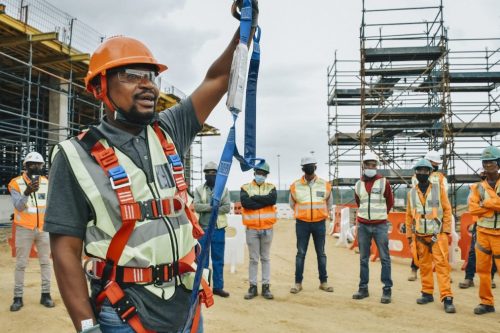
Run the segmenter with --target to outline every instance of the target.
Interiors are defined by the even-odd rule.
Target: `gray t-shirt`
[[[85,237],[86,225],[93,217],[92,210],[80,186],[77,182],[63,154],[59,153],[55,158],[50,169],[50,179],[48,193],[48,200],[45,218],[44,230],[51,233],[77,237],[83,240]],[[142,320],[148,327],[159,332],[177,331],[178,322],[184,322],[185,318],[182,314],[188,310],[190,293],[179,287],[172,299],[168,301],[164,301],[149,292],[143,287],[136,285],[125,289],[126,293],[133,299]],[[202,128],[198,121],[190,97],[175,106],[160,113],[160,125],[171,137],[181,158],[187,153],[195,136]],[[103,120],[98,128],[111,144],[127,155],[140,167],[144,170],[149,180],[153,178],[152,166],[148,158],[148,151],[145,136],[145,130],[136,136],[115,127]],[[97,286],[93,285],[92,290],[95,294]],[[186,309],[179,309],[179,307],[186,307]]]

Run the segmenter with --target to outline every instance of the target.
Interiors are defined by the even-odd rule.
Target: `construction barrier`
[[[13,222],[12,227],[12,231],[11,236],[12,237],[8,238],[8,242],[11,248],[11,255],[12,257],[16,257],[16,248],[15,244],[16,234],[16,226]],[[32,244],[32,245],[31,249],[29,258],[38,258],[37,251],[35,244]]]
[[[475,217],[468,212],[462,214],[460,221],[460,238],[458,241],[458,246],[461,252],[461,258],[464,262],[462,266],[462,270],[465,270],[468,260],[468,255],[472,239],[471,229],[476,220]]]
[[[244,260],[245,246],[246,242],[245,227],[242,223],[242,215],[227,214],[228,221],[228,225],[226,228],[225,249],[224,258],[224,263],[230,265],[230,272],[235,273],[237,264],[243,264]]]

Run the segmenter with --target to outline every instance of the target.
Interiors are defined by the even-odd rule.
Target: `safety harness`
[[[192,264],[196,261],[194,248],[185,256],[171,263],[142,268],[119,266],[117,264],[137,222],[147,219],[161,219],[165,217],[175,217],[185,213],[192,225],[194,238],[199,239],[203,235],[203,231],[197,222],[196,218],[187,205],[188,200],[187,187],[184,177],[184,168],[180,157],[176,154],[175,145],[167,140],[164,134],[156,121],[152,126],[160,142],[170,167],[177,191],[176,195],[172,198],[160,199],[154,199],[142,202],[135,202],[132,192],[130,179],[125,170],[120,164],[112,146],[106,148],[100,141],[104,136],[97,128],[93,127],[78,136],[80,145],[92,156],[109,178],[112,188],[115,192],[119,203],[122,222],[121,226],[112,238],[107,251],[105,261],[93,259],[94,265],[91,272],[87,272],[90,278],[101,280],[101,290],[96,299],[96,304],[99,309],[103,302],[107,298],[123,322],[128,323],[138,333],[155,333],[143,327],[140,321],[136,308],[132,301],[124,292],[121,286],[125,283],[158,284],[171,281],[182,274],[194,271]],[[200,300],[199,308],[203,302],[209,308],[213,303],[213,295],[207,281],[201,280],[202,290],[198,293],[199,285],[193,288],[193,294],[197,294]],[[193,319],[197,326],[198,316]]]

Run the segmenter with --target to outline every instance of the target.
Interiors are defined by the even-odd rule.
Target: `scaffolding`
[[[340,60],[335,52],[333,64],[327,68],[330,178],[335,186],[353,186],[357,177],[346,177],[341,174],[342,166],[360,166],[360,156],[370,149],[379,155],[383,164],[381,172],[397,187],[403,184],[409,184],[412,173],[411,166],[429,150],[439,150],[443,156],[442,170],[449,176],[452,205],[456,202],[456,193],[463,184],[477,181],[478,161],[481,149],[490,144],[498,145],[498,134],[500,126],[498,119],[500,64],[500,38],[449,39],[445,28],[442,0],[420,0],[412,3],[412,7],[380,8],[376,1],[363,0],[360,33],[360,60]],[[486,44],[487,48],[482,50],[478,48]]]
[[[50,148],[60,141],[75,135],[90,125],[98,123],[102,116],[103,108],[85,89],[83,81],[88,69],[90,54],[104,39],[104,35],[82,22],[53,6],[44,0],[1,0],[0,5],[0,194],[7,194],[7,183],[22,171],[22,158],[30,151],[39,151],[48,160]],[[173,106],[186,96],[177,88],[169,84],[161,84],[157,112]],[[190,166],[193,159],[190,155],[186,157],[186,179],[190,180],[197,167]],[[199,135],[209,135],[218,131],[211,126],[206,132],[202,131]],[[201,145],[197,156],[201,158],[202,150]]]

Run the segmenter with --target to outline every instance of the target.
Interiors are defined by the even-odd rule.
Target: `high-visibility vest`
[[[52,161],[57,153],[63,153],[70,166],[72,172],[83,192],[95,215],[93,220],[88,221],[85,238],[85,251],[87,255],[105,260],[111,239],[122,225],[122,218],[118,199],[110,180],[103,170],[75,138],[60,142],[52,154]],[[174,263],[174,252],[177,260],[187,255],[197,243],[192,234],[192,225],[183,209],[176,217],[165,217],[158,219],[150,219],[146,218],[142,221],[137,221],[133,231],[116,265],[141,268]],[[163,199],[173,199],[177,191],[175,185],[169,188],[164,180],[171,165],[165,155],[159,139],[151,126],[147,126],[146,132],[148,145],[149,159],[154,171],[154,180],[149,183],[143,170],[136,166],[132,159],[115,147],[113,147],[119,163],[124,169],[129,178],[132,194],[135,201],[145,203],[152,200]],[[162,299],[170,299],[175,291],[175,283],[160,286],[150,285],[144,287]],[[191,289],[194,281],[194,272],[187,272],[180,276],[184,286]],[[110,147],[104,138],[98,141],[105,147]],[[170,144],[172,140],[167,133],[162,131]]]
[[[327,201],[331,193],[331,184],[325,180],[318,177],[314,180],[313,184],[307,182],[303,176],[301,179],[295,181],[290,188],[291,195],[295,202],[294,213],[294,217],[299,220],[307,222],[318,222],[324,220],[329,216],[328,212]]]
[[[210,204],[211,202],[212,197],[212,193],[209,195],[208,187],[202,184],[203,185],[198,186],[196,189],[200,195],[202,205],[203,204]],[[219,212],[217,220],[217,229],[227,228],[228,224],[227,219],[227,214]],[[222,197],[224,197],[225,196],[227,192],[227,188],[224,188],[223,194]]]
[[[249,209],[242,207],[242,220],[244,225],[251,229],[259,230],[268,229],[272,228],[273,224],[277,222],[277,213],[275,205],[269,205],[259,209]],[[259,186],[254,180],[250,183],[246,184],[242,186],[242,189],[247,192],[250,197],[257,195],[268,195],[276,187],[272,184],[268,183],[264,183]]]
[[[499,215],[497,211],[493,211],[493,215],[492,213],[491,216],[482,216],[477,219],[477,225],[485,228],[494,229],[500,229],[500,223],[498,215]],[[478,183],[477,186],[481,200],[481,202],[491,198],[489,191],[485,189],[485,185],[486,186],[490,187],[486,180]],[[500,195],[500,186],[496,186],[495,190],[496,196]]]
[[[448,193],[448,182],[446,176],[442,173],[438,171],[433,171],[429,177],[429,182],[435,184],[439,185],[440,187],[444,188],[445,192]],[[412,187],[416,187],[418,184],[418,180],[417,180],[415,175],[413,175],[411,179],[412,185]]]
[[[386,198],[384,197],[386,185],[386,178],[380,178],[375,180],[370,193],[369,194],[366,190],[365,182],[361,180],[358,180],[355,186],[355,191],[357,196],[359,197],[360,203],[357,215],[362,218],[366,220],[386,220],[388,215],[387,212],[387,207]]]
[[[31,193],[26,203],[26,207],[24,210],[20,211],[14,208],[14,223],[25,228],[33,230],[36,228],[41,231],[43,230],[44,219],[46,206],[48,186],[48,181],[46,177],[40,175],[39,182],[39,191]],[[25,173],[11,180],[8,186],[9,190],[14,190],[23,195],[27,187],[27,184],[32,182],[27,177]]]
[[[411,210],[415,231],[417,234],[432,235],[440,233],[442,229],[443,210],[441,200],[440,188],[437,184],[430,183],[430,191],[425,198],[425,206],[422,204],[416,188],[412,188],[410,191],[410,198]]]

